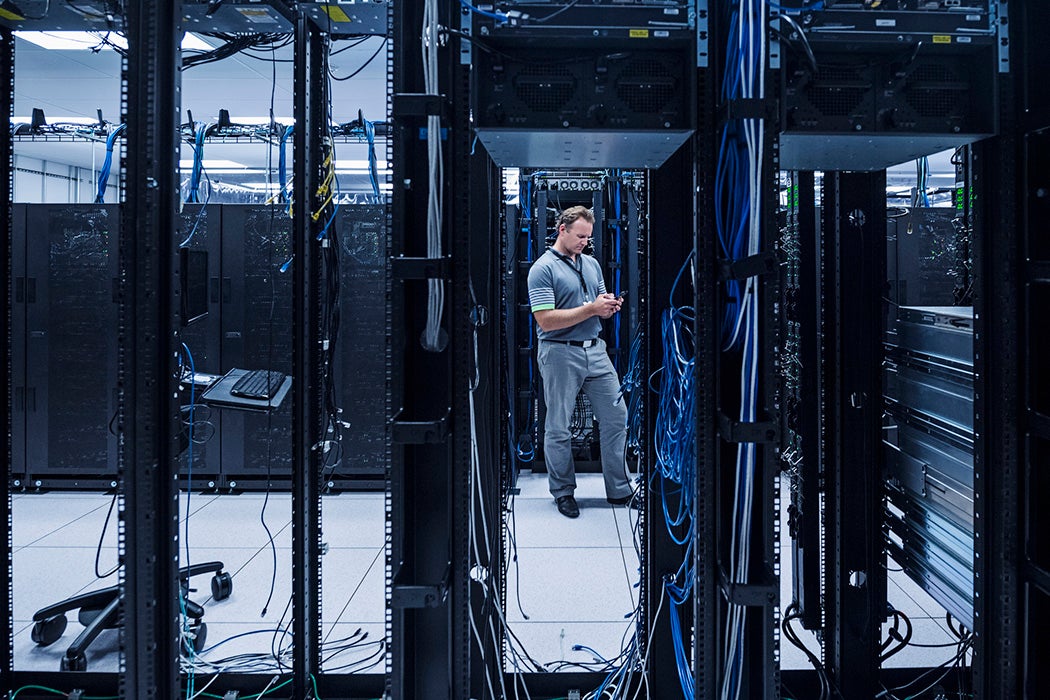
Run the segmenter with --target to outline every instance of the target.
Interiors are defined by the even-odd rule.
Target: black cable
[[[337,50],[330,52],[330,56],[334,56],[361,45],[374,35],[362,35],[358,37],[353,37],[353,42]]]
[[[94,571],[97,579],[104,579],[116,573],[121,568],[121,564],[119,563],[106,573],[101,573],[99,569],[101,551],[103,546],[103,542],[113,510],[118,499],[119,491],[113,494],[100,536],[96,550],[94,565]]]
[[[521,579],[520,566],[517,549],[516,520],[516,514],[514,509],[515,497],[512,493],[510,499],[510,507],[508,510],[511,516],[511,560],[515,567],[515,588],[517,605],[524,620],[529,620],[530,618],[523,610],[520,593],[520,583]]]
[[[355,77],[368,67],[385,47],[387,43],[387,39],[384,37],[380,45],[367,61],[352,73],[343,77],[335,76],[329,67],[328,71],[329,75],[333,80],[340,81],[344,81],[349,80]]]
[[[911,621],[903,612],[893,609],[892,614],[894,618],[894,625],[882,647],[882,652],[880,656],[880,662],[884,662],[908,646],[913,634],[913,627]],[[904,621],[906,631],[902,637],[899,633],[897,625],[899,621]],[[887,650],[895,638],[899,643],[891,649]]]
[[[813,51],[805,32],[799,24],[788,14],[783,14],[779,17],[787,23],[798,33],[806,55],[812,67],[814,74],[819,73],[819,67]]]
[[[238,53],[246,52],[253,49],[258,50],[273,51],[288,45],[292,39],[291,35],[278,33],[245,34],[245,35],[209,32],[202,35],[223,40],[223,44],[208,51],[183,51],[180,71],[191,67],[225,59]]]
[[[272,562],[270,587],[267,598],[259,616],[265,618],[275,590],[277,561],[275,540],[265,518],[265,514],[272,485],[272,406],[266,410],[267,422],[267,439],[266,484],[263,503],[260,512],[260,521],[267,535],[270,548]],[[273,370],[273,326],[276,297],[276,276],[274,260],[274,227],[276,212],[276,204],[269,205],[269,213],[267,237],[268,247],[267,273],[271,289],[270,306],[267,324],[268,341],[267,352],[267,370]],[[269,114],[272,123],[275,105],[276,76],[276,60],[272,61],[272,75]],[[273,144],[271,140],[267,149],[267,184],[266,195],[268,200],[272,179],[272,170]],[[271,58],[276,59],[275,53]]]
[[[924,672],[907,684],[886,690],[893,693],[904,690],[918,683],[924,678],[937,671],[946,668],[945,672],[932,683],[921,691],[917,693],[911,693],[911,697],[918,697],[933,687],[949,674],[956,662],[963,658],[972,645],[972,638],[967,638],[958,642],[958,651],[952,658],[945,662]]]
[[[798,610],[798,603],[792,603],[786,610],[781,625],[782,632],[792,645],[801,650],[816,670],[821,686],[820,700],[825,700],[830,697],[830,681],[821,662],[802,642],[790,624],[794,619],[801,619],[802,615]]]
[[[579,0],[571,0],[568,4],[541,18],[531,18],[527,21],[531,23],[544,23],[556,16],[570,9],[578,4]]]

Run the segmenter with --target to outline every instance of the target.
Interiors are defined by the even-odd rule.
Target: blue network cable
[[[770,6],[782,13],[790,15],[801,14],[805,12],[814,12],[824,10],[824,0],[818,0],[815,2],[809,2],[805,0],[800,7],[788,7],[772,1],[770,1]]]
[[[119,124],[108,136],[106,142],[106,154],[105,159],[99,174],[98,187],[95,203],[104,203],[104,199],[108,184],[112,163],[116,138],[127,129],[127,124]]]
[[[761,244],[755,218],[760,210],[760,191],[754,190],[762,169],[763,127],[761,120],[729,120],[722,132],[716,171],[716,228],[722,255],[731,262],[758,252]],[[759,361],[759,304],[756,278],[725,283],[726,298],[722,327],[722,351],[741,353],[740,422],[752,422],[756,419],[758,396],[757,370]],[[722,97],[725,102],[741,98],[764,98],[763,70],[765,66],[767,43],[763,1],[743,13],[735,9],[729,13],[730,32],[726,47],[726,71],[723,77]],[[735,468],[729,576],[731,581],[741,583],[748,581],[753,503],[756,479],[756,447],[753,442],[738,445]],[[726,642],[721,697],[725,700],[738,700],[741,688],[739,680],[743,667],[746,612],[741,606],[730,605],[726,617]],[[820,9],[822,3],[811,3],[804,9]]]
[[[481,16],[496,20],[501,23],[505,23],[510,21],[510,17],[506,14],[498,12],[492,12],[480,9],[465,0],[460,0],[460,4],[465,8],[472,12]]]
[[[363,125],[368,146],[368,152],[369,174],[374,196],[378,199],[380,196],[380,191],[378,177],[377,160],[375,146],[375,123],[367,120],[361,116],[360,119]]]
[[[691,270],[695,251],[684,261],[672,286],[669,298],[669,306],[662,314],[663,365],[660,372],[659,398],[653,439],[656,462],[653,478],[658,481],[662,512],[666,529],[672,541],[685,547],[681,564],[675,573],[664,578],[664,587],[671,604],[669,614],[677,670],[684,698],[692,698],[695,685],[678,610],[692,596],[695,571],[693,564],[695,545],[696,485],[696,400],[695,369],[696,349],[693,337],[694,307],[675,305],[675,293],[687,270]]]
[[[186,203],[201,203],[199,191],[202,175],[206,176],[203,165],[204,141],[210,126],[204,123],[195,123],[196,128],[193,148],[194,156]]]

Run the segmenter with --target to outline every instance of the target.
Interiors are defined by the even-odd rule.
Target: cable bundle
[[[220,46],[207,51],[187,50],[182,50],[182,70],[198,65],[221,60],[242,52],[253,58],[262,58],[254,55],[254,51],[271,52],[291,44],[295,35],[279,33],[236,34],[216,32],[217,33],[202,33],[203,36],[219,39],[223,42]]]
[[[761,246],[761,202],[765,125],[761,119],[729,120],[723,130],[716,174],[716,227],[723,254],[731,261],[759,253]],[[738,0],[729,12],[729,37],[722,88],[722,100],[728,102],[738,99],[764,99],[767,46],[766,24],[767,0]],[[758,322],[759,316],[757,278],[727,282],[727,299],[722,329],[723,351],[741,351],[740,407],[739,421],[747,423],[756,421],[758,392],[759,336]],[[743,442],[738,447],[736,460],[729,575],[731,583],[748,582],[756,464],[756,444]],[[730,604],[726,622],[724,657],[725,663],[721,696],[723,700],[739,700],[741,688],[739,680],[744,666],[745,607]]]
[[[99,174],[97,195],[94,203],[104,203],[104,199],[108,184],[112,163],[116,138],[127,129],[127,124],[120,124],[107,136],[106,143],[106,154],[104,162]]]
[[[444,176],[441,137],[441,120],[439,115],[427,115],[428,189],[427,214],[427,258],[439,258],[442,254],[442,225],[444,216],[443,197]],[[427,0],[424,5],[421,42],[422,46],[424,81],[424,92],[428,94],[439,94],[438,72],[441,32],[437,0]],[[423,346],[428,350],[437,352],[442,350],[445,343],[440,336],[444,302],[444,288],[442,280],[431,278],[428,282],[427,319],[423,337]]]
[[[684,698],[694,698],[694,681],[689,654],[678,611],[692,596],[695,575],[694,556],[696,500],[696,423],[695,346],[693,334],[695,311],[691,306],[675,306],[674,301],[675,291],[686,270],[691,268],[695,252],[688,256],[679,271],[671,290],[669,307],[662,315],[663,363],[658,408],[655,422],[654,449],[657,467],[654,477],[659,479],[662,509],[665,525],[672,541],[686,547],[682,562],[677,572],[665,576],[662,594],[666,594],[670,604],[669,614],[678,675]],[[677,493],[677,505],[671,504]]]
[[[640,391],[643,381],[641,358],[641,352],[644,334],[640,329],[633,339],[629,350],[626,370],[621,381],[620,394],[622,398],[626,400],[627,416],[627,436],[625,444],[625,452],[639,454],[641,449],[642,407],[643,392]]]
[[[203,164],[204,150],[204,141],[211,127],[205,123],[195,123],[193,151],[194,155],[186,202],[191,203],[202,203],[199,192],[202,176],[207,177]],[[205,204],[210,195],[209,191],[205,196]]]

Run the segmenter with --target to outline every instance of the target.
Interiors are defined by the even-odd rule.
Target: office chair
[[[60,666],[61,671],[87,671],[86,650],[104,629],[114,629],[119,625],[120,586],[111,586],[106,588],[78,595],[38,610],[33,617],[34,624],[31,633],[32,640],[39,646],[49,646],[62,637],[67,625],[66,611],[78,610],[78,620],[85,628],[68,648]],[[211,581],[212,599],[219,601],[228,598],[232,591],[232,576],[222,571],[224,564],[216,560],[180,568],[179,575],[186,615],[190,620],[189,636],[185,644],[191,645],[194,652],[200,652],[205,646],[207,627],[203,621],[204,607],[188,599],[190,578],[202,574],[214,572]]]

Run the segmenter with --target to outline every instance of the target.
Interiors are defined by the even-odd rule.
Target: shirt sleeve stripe
[[[547,310],[554,310],[556,304],[550,303],[548,304],[543,304],[533,305],[531,308],[532,312],[542,311]]]
[[[553,288],[547,287],[535,287],[529,290],[529,300],[533,308],[542,305],[549,305],[552,309],[556,302],[556,298]]]

